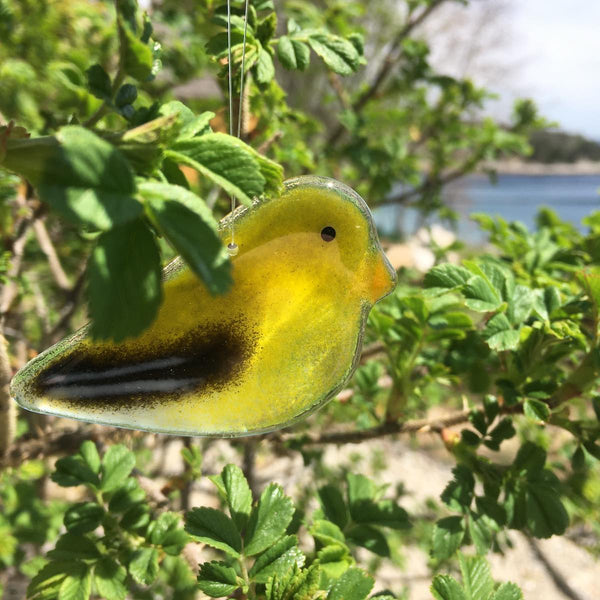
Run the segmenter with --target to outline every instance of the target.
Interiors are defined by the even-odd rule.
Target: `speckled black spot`
[[[134,355],[116,347],[98,351],[86,352],[76,347],[67,355],[56,360],[38,375],[33,385],[35,394],[64,401],[73,409],[81,408],[87,410],[112,408],[116,409],[146,407],[177,400],[189,392],[203,393],[233,385],[245,369],[255,346],[255,337],[241,320],[209,329],[203,327],[182,336],[161,342]]]

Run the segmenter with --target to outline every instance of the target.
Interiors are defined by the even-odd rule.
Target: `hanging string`
[[[241,128],[243,113],[244,93],[245,60],[248,16],[249,0],[246,0],[245,4],[244,25],[241,68],[240,83],[240,90],[237,127],[237,137],[241,139]],[[227,29],[228,51],[228,77],[229,99],[229,132],[233,137],[233,93],[232,70],[231,22],[231,11],[230,0],[227,0]],[[230,231],[230,242],[227,247],[230,256],[235,256],[238,252],[238,247],[235,242],[234,233],[234,222],[231,218]],[[231,199],[231,212],[232,214],[236,206],[235,198],[232,194]]]

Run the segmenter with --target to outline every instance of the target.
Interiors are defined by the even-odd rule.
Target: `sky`
[[[511,34],[511,51],[520,62],[511,85],[513,94],[534,97],[542,113],[548,119],[558,121],[562,129],[582,134],[600,141],[600,0],[515,0],[510,16]]]

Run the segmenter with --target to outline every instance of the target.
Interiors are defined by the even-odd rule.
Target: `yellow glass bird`
[[[233,259],[233,286],[227,294],[212,297],[179,258],[164,270],[164,299],[155,322],[139,336],[119,343],[90,341],[85,328],[37,356],[14,377],[11,393],[20,405],[29,410],[110,425],[173,434],[228,437],[259,433],[286,426],[316,409],[338,392],[357,364],[366,319],[371,306],[393,289],[396,277],[380,246],[369,209],[358,193],[333,179],[309,176],[289,180],[281,197],[255,202],[251,208],[240,208],[220,223],[221,238],[226,241],[233,220],[239,252]]]

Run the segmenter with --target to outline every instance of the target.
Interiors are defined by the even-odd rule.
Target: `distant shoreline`
[[[518,160],[506,160],[487,163],[484,166],[484,170],[491,169],[495,170],[498,174],[512,175],[541,176],[555,175],[560,176],[600,175],[600,162],[588,161],[580,161],[573,163],[531,163]]]

